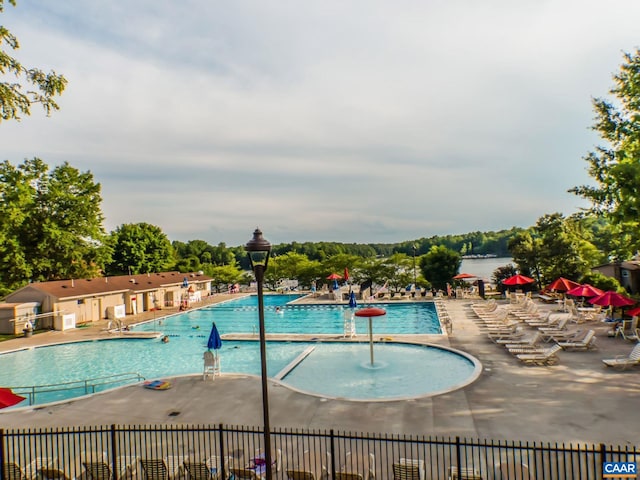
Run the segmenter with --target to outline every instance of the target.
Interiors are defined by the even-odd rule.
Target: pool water
[[[321,304],[314,305],[289,303],[300,297],[298,295],[266,295],[264,299],[265,315],[265,329],[268,334],[343,334],[345,315],[351,316],[352,310],[345,306]],[[188,334],[193,329],[206,330],[207,334],[214,321],[221,335],[232,333],[243,333],[256,334],[259,328],[258,321],[257,300],[255,295],[180,314],[164,320],[162,325],[158,326],[157,322],[149,322],[135,328],[146,331],[161,330],[170,337]],[[441,334],[442,331],[433,302],[416,302],[399,304],[375,304],[386,310],[386,315],[375,318],[372,324],[374,335],[412,334]],[[355,317],[356,333],[368,333],[368,318]],[[275,310],[279,307],[280,313]]]

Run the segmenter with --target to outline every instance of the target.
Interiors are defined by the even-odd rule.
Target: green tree
[[[432,246],[428,253],[420,257],[420,268],[425,279],[429,281],[435,288],[442,289],[446,288],[446,283],[451,281],[452,277],[456,275],[459,270],[462,260],[460,254],[456,251],[441,245],[441,246]]]
[[[7,29],[0,25],[0,45],[4,44],[8,45],[8,51],[0,48],[0,73],[7,75],[8,79],[0,81],[0,120],[19,120],[22,115],[29,115],[32,104],[41,104],[48,116],[53,109],[58,111],[59,107],[54,98],[61,94],[67,85],[67,81],[62,75],[58,75],[53,71],[45,74],[41,69],[25,67],[15,58],[10,53],[19,49],[18,39]],[[0,14],[4,11],[4,0],[0,0]],[[9,4],[16,6],[16,0],[8,0]]]
[[[159,227],[145,223],[123,224],[111,233],[111,243],[113,247],[113,260],[107,268],[110,275],[123,274],[131,274],[150,273],[166,271],[175,265],[175,257],[172,245],[166,236]]]
[[[398,292],[405,288],[408,285],[413,283],[413,258],[403,253],[396,253],[385,259],[384,259],[382,263],[385,268],[384,273],[386,277],[390,291]],[[420,262],[417,258],[415,262]]]
[[[576,280],[583,276],[602,256],[595,246],[590,242],[591,232],[586,224],[578,217],[565,218],[559,213],[541,216],[535,225],[527,232],[517,235],[509,244],[514,259],[518,266],[521,273],[534,276],[539,285],[543,285],[561,276],[571,279]]]
[[[589,174],[596,181],[596,186],[586,185],[573,188],[570,191],[589,200],[592,205],[592,211],[609,219],[616,229],[618,234],[628,237],[630,241],[617,245],[621,249],[613,253],[616,257],[627,258],[640,249],[640,50],[636,50],[634,54],[624,53],[624,62],[618,74],[614,75],[614,87],[608,92],[615,97],[615,101],[611,102],[602,98],[594,98],[593,104],[596,115],[595,123],[592,128],[599,133],[605,144],[598,147],[584,158],[589,164]]]
[[[233,265],[226,265],[220,266],[208,265],[204,267],[204,273],[212,278],[212,286],[215,287],[217,292],[226,291],[228,286],[233,284],[240,283],[244,280],[244,276],[243,272]]]
[[[42,160],[35,158],[15,167],[8,161],[0,162],[0,257],[3,267],[0,271],[0,289],[6,293],[31,281],[43,281],[70,278],[97,277],[110,257],[110,247],[105,243],[106,235],[102,223],[100,184],[95,182],[90,172],[81,172],[65,163],[51,170]]]

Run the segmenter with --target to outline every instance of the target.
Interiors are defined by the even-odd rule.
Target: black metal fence
[[[637,462],[638,447],[623,447],[525,442],[502,442],[466,439],[369,434],[357,434],[348,432],[275,429],[271,435],[274,479],[282,479],[405,479],[574,479],[579,480],[602,479],[603,462]],[[112,426],[74,427],[51,429],[32,429],[0,430],[0,448],[1,480],[59,479],[112,480],[136,478],[143,480],[208,480],[234,478],[260,478],[267,467],[261,450],[263,437],[261,429],[223,425],[161,426]]]

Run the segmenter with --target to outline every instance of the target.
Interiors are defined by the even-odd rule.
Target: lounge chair
[[[308,471],[291,469],[286,470],[287,479],[290,480],[316,480],[316,479],[313,473]]]
[[[528,480],[533,477],[530,474],[529,468],[527,464],[522,463],[510,464],[502,462],[496,465],[494,472],[494,480]]]
[[[425,464],[423,460],[417,460],[413,459],[401,458],[399,463],[393,463],[392,466],[394,480],[425,480],[426,476],[425,471]]]
[[[231,474],[236,479],[242,479],[259,480],[263,477],[257,475],[255,470],[246,468],[241,468],[231,467],[229,470]]]
[[[141,459],[140,462],[144,476],[145,480],[170,480],[170,474],[167,465],[163,459]]]
[[[640,365],[640,343],[637,343],[628,356],[618,356],[612,359],[602,359],[603,363],[607,366],[621,369],[625,369],[636,365]]]
[[[359,473],[355,472],[336,472],[335,476],[335,480],[363,480],[363,475]]]
[[[119,480],[113,476],[111,466],[107,462],[103,461],[83,461],[82,464],[85,470],[87,477],[91,480]]]
[[[205,460],[185,460],[183,464],[184,470],[190,480],[218,480],[228,477],[229,472],[228,467],[231,457],[225,457],[224,463],[220,461],[220,457],[216,456],[212,456]],[[225,473],[225,477],[222,474],[224,469]]]
[[[507,340],[499,340],[495,342],[506,346],[507,349],[510,349],[511,347],[524,346],[532,346],[537,344],[542,338],[541,332],[537,331],[529,335],[529,336],[511,341]]]
[[[638,333],[637,335],[638,327],[638,317],[634,316],[631,321],[623,321],[616,329],[615,336],[622,336],[624,339],[632,341],[638,341]],[[629,328],[625,328],[628,324]]]
[[[456,466],[450,466],[449,469],[448,480],[484,480],[478,468],[464,468],[464,467],[460,469]]]
[[[24,470],[20,465],[14,462],[8,462],[2,464],[2,476],[3,480],[28,480]]]
[[[69,476],[62,470],[58,468],[48,467],[44,467],[46,468],[41,468],[38,472],[38,479],[45,480],[70,480]]]
[[[567,341],[559,341],[558,343],[563,349],[568,350],[586,350],[596,348],[596,339],[594,330],[587,330],[583,335]]]
[[[538,365],[551,365],[556,364],[558,360],[557,353],[562,350],[561,346],[557,344],[552,346],[541,351],[534,353],[529,353],[517,354],[516,357],[521,361],[527,364]]]
[[[32,479],[36,479],[39,473],[42,468],[48,468],[52,466],[57,461],[57,457],[52,457],[42,456],[40,457],[35,457],[25,469],[26,477]]]

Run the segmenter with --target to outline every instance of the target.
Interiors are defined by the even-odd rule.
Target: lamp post
[[[416,288],[416,283],[417,279],[416,274],[416,252],[417,248],[416,244],[414,244],[412,245],[413,253],[413,267],[414,287],[414,291]]]
[[[264,438],[264,453],[266,470],[265,471],[267,480],[272,480],[272,470],[269,414],[266,351],[266,342],[264,312],[263,289],[264,274],[267,268],[271,248],[271,244],[263,237],[260,229],[257,227],[253,234],[253,238],[246,244],[245,248],[248,254],[251,267],[254,273],[257,285],[259,320],[259,335],[260,345],[261,367],[262,398],[263,408]]]

